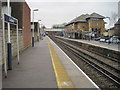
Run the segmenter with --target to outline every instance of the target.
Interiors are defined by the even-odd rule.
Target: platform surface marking
[[[75,88],[74,84],[73,83],[67,73],[64,67],[57,54],[53,46],[48,38],[47,37],[47,41],[49,48],[50,53],[52,60],[53,66],[55,73],[58,86],[58,88]]]

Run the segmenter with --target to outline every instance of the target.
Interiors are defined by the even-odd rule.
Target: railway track
[[[105,58],[109,60],[111,60],[115,62],[119,62],[120,64],[119,57],[120,54],[119,53],[115,53],[115,56],[114,57],[109,54],[109,52],[105,54],[98,52],[93,49],[95,47],[90,47],[90,49],[88,49],[81,47],[81,44],[76,41],[74,41],[67,39],[63,39],[61,38],[63,40],[68,43],[80,48],[84,48],[83,49],[95,54]],[[59,38],[60,39],[60,37],[56,37]],[[116,57],[117,57],[117,58],[116,59]]]
[[[97,77],[95,79],[93,75],[93,77],[91,76],[89,77],[92,77],[95,82],[99,84],[97,85],[101,88],[119,88],[120,84],[120,80],[119,76],[120,78],[119,71],[120,73],[119,66],[119,62],[117,62],[113,60],[109,60],[104,57],[97,57],[93,54],[92,53],[77,47],[70,44],[60,39],[53,37],[51,37],[52,40],[57,43],[59,47],[60,46],[66,53],[70,54],[70,57],[74,59],[73,60],[77,63],[75,64],[79,65],[80,62],[81,64],[81,60],[85,63],[87,64],[86,67],[87,68],[91,71],[91,70],[95,73]],[[89,75],[87,76],[91,75],[89,71],[89,73],[87,72]],[[99,78],[97,82],[96,79],[98,78]],[[76,61],[76,59],[78,59],[77,62]],[[84,69],[83,71],[85,71]],[[105,83],[106,81],[106,85]],[[106,60],[103,60],[104,59]]]

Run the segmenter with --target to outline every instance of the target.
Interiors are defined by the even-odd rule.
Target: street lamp
[[[32,47],[34,47],[34,11],[38,11],[38,9],[34,9],[33,12],[33,29],[32,27],[33,31],[32,29],[33,36],[32,34]]]
[[[40,25],[39,21],[40,21],[42,20],[38,20],[38,33],[37,40],[39,43],[40,33]]]

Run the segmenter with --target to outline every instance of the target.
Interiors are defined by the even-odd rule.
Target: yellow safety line
[[[50,53],[52,60],[53,66],[55,73],[58,86],[58,88],[75,88],[75,87],[72,82],[65,69],[57,54],[52,44],[51,44],[49,39],[47,37],[47,41],[49,48]]]

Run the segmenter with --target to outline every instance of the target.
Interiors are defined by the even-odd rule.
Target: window
[[[95,22],[91,23],[96,26],[99,24]]]
[[[98,18],[92,17],[94,18],[89,18],[92,20],[101,20]]]

